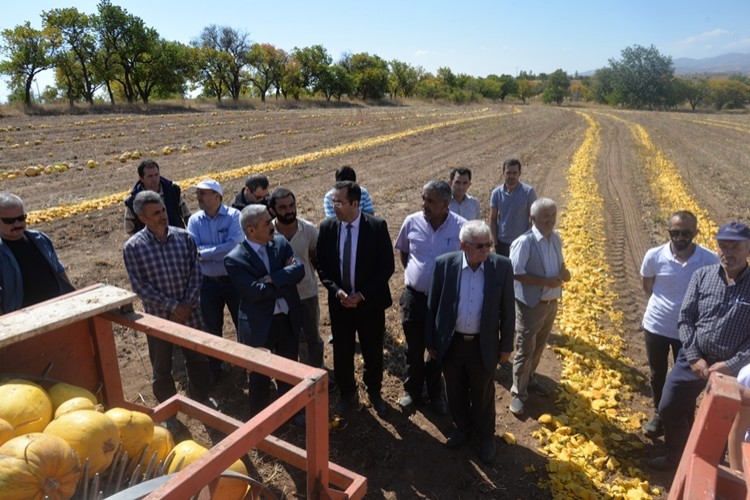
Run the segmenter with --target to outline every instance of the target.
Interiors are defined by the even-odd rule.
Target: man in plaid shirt
[[[133,204],[136,215],[145,224],[145,228],[134,234],[125,244],[123,250],[124,260],[133,291],[140,297],[146,313],[198,329],[203,327],[199,307],[199,298],[202,279],[196,244],[188,232],[180,228],[169,226],[165,206],[157,192],[143,191],[136,196]],[[175,383],[171,373],[173,344],[148,335],[148,350],[153,372],[152,389],[157,400],[161,403],[177,393]],[[209,371],[207,357],[194,351],[182,348],[186,363],[189,396],[198,401],[205,401],[208,395]]]

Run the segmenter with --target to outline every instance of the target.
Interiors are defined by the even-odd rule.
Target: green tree
[[[238,100],[246,83],[245,75],[245,69],[248,64],[248,56],[250,48],[249,34],[239,31],[227,26],[210,25],[204,28],[194,45],[202,49],[201,55],[199,59],[200,83],[209,88],[221,100],[224,88],[231,95],[234,102]]]
[[[149,103],[152,94],[162,98],[184,97],[187,91],[188,81],[194,78],[195,73],[194,66],[194,58],[189,47],[181,43],[159,39],[150,54],[146,55],[143,60],[135,69],[133,73],[133,85],[144,104]]]
[[[561,105],[565,97],[569,95],[569,90],[571,82],[570,78],[564,70],[558,69],[548,76],[542,96],[543,102],[548,103],[555,102],[558,106]]]
[[[266,96],[270,88],[274,86],[280,91],[281,85],[281,80],[288,56],[285,51],[270,44],[259,44],[257,43],[252,45],[248,56],[248,63],[252,70],[247,78],[257,89],[262,101],[265,101]]]
[[[647,48],[637,45],[622,50],[620,60],[610,59],[609,64],[613,74],[613,96],[616,100],[616,104],[620,104],[626,107],[638,109],[642,108],[659,109],[669,106],[671,94],[671,83],[674,77],[674,68],[671,57],[662,55],[653,45]]]
[[[302,91],[310,92],[305,85],[305,79],[299,61],[293,56],[289,56],[287,60],[282,72],[279,90],[286,100],[289,94],[296,100],[298,100]]]
[[[6,29],[1,32],[4,43],[0,47],[0,51],[6,54],[8,59],[0,62],[0,73],[10,76],[11,87],[23,88],[24,94],[24,104],[27,108],[32,106],[31,92],[32,84],[36,76],[41,72],[52,67],[54,63],[55,52],[60,43],[53,34],[46,30],[39,30],[31,27],[28,21],[11,29]]]
[[[387,62],[378,56],[367,53],[358,53],[344,58],[341,65],[347,68],[353,79],[355,92],[356,96],[365,99],[381,99],[387,94],[388,90],[389,72]]]
[[[750,86],[738,80],[723,79],[721,80],[708,80],[709,94],[709,99],[717,111],[723,108],[739,108],[744,106],[747,102],[750,95]]]
[[[321,79],[332,63],[332,59],[326,49],[321,45],[314,45],[309,47],[299,48],[295,47],[290,56],[298,62],[299,69],[302,80],[300,85],[312,95],[320,90],[320,83]]]
[[[103,83],[97,79],[95,66],[97,50],[96,34],[91,17],[71,6],[71,8],[53,9],[42,14],[43,24],[47,29],[56,31],[60,37],[62,46],[57,55],[55,63],[60,71],[56,73],[58,84],[63,87],[72,106],[72,99],[81,97],[93,106],[95,93]]]
[[[515,95],[525,103],[529,99],[539,94],[538,93],[539,82],[535,80],[530,80],[525,78],[517,79],[517,89]]]
[[[394,60],[389,63],[390,71],[390,85],[391,94],[397,98],[399,94],[404,97],[411,97],[414,93],[416,87],[419,81],[425,73],[423,68],[419,67],[414,67],[402,61]]]

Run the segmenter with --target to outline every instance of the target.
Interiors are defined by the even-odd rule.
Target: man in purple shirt
[[[465,219],[448,210],[452,194],[450,186],[444,181],[432,180],[424,185],[422,193],[422,210],[407,216],[400,230],[395,247],[400,253],[400,260],[404,267],[405,287],[400,300],[402,312],[402,325],[407,344],[407,377],[404,383],[405,392],[398,404],[405,408],[422,402],[423,388],[426,384],[431,407],[437,414],[445,414],[447,410],[443,394],[440,368],[435,359],[430,357],[425,364],[424,358],[425,348],[425,326],[427,306],[427,295],[436,258],[442,254],[459,250],[460,246],[459,233]]]
[[[530,185],[520,182],[521,170],[521,164],[519,160],[513,158],[506,160],[503,164],[503,171],[504,183],[493,190],[491,195],[490,204],[489,226],[496,249],[496,253],[508,257],[510,253],[510,245],[518,237],[531,228],[530,215],[530,207],[537,197],[535,191]]]

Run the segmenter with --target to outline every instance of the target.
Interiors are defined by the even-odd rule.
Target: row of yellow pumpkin
[[[199,458],[209,450],[190,439],[175,445],[171,433],[161,426],[156,426],[147,414],[116,407],[104,413],[94,394],[82,388],[64,383],[55,384],[46,391],[40,386],[30,381],[15,379],[0,384],[0,490],[7,499],[48,498],[52,500],[72,498],[82,472],[81,462],[88,459],[90,475],[104,472],[111,465],[119,444],[129,457],[138,458],[145,446],[148,457],[156,453],[156,460],[164,461],[172,451],[174,455],[167,473],[173,473]],[[213,489],[212,499],[240,499],[246,496],[247,485],[243,480],[221,479]],[[228,470],[247,475],[247,470],[239,459]]]

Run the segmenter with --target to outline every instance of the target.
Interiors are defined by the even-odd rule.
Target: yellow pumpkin
[[[23,460],[15,457],[0,455],[0,491],[4,500],[42,500],[44,496],[39,494],[39,484],[42,480],[40,471]]]
[[[32,382],[18,379],[13,379],[0,384],[0,417],[13,426],[16,436],[34,432],[42,432],[52,418],[52,404],[49,397],[42,387]]]
[[[179,470],[182,470],[206,453],[208,453],[208,449],[192,440],[186,440],[177,444],[173,449],[174,457],[167,472],[172,473],[177,471],[178,464],[182,461]],[[248,483],[242,479],[221,478],[211,491],[211,500],[240,500],[246,497],[248,487]],[[238,460],[227,469],[247,476],[247,470],[242,461]]]
[[[49,388],[47,392],[52,403],[54,413],[60,405],[69,400],[78,397],[84,397],[96,405],[98,401],[95,395],[86,389],[81,387],[65,383],[57,383]]]
[[[0,446],[15,436],[15,432],[12,425],[4,419],[0,419]]]
[[[120,442],[118,428],[108,415],[91,410],[80,410],[64,414],[54,420],[45,428],[44,433],[55,435],[63,439],[71,445],[78,455],[82,463],[88,458],[90,475],[103,471],[109,467],[114,457],[115,452]]]
[[[54,419],[58,418],[62,415],[73,411],[84,410],[92,410],[100,412],[103,412],[103,406],[99,404],[95,404],[85,397],[74,397],[74,398],[67,400],[57,407],[54,414]]]
[[[164,427],[157,425],[154,429],[153,439],[149,445],[147,456],[149,461],[151,455],[156,451],[156,461],[164,461],[174,447],[175,446],[173,437],[170,431]]]
[[[47,498],[51,500],[68,499],[72,497],[75,492],[77,484],[81,474],[81,467],[79,459],[72,447],[61,438],[51,435],[40,433],[31,433],[11,439],[0,447],[0,454],[17,458],[23,460],[36,480],[36,490],[30,498]]]
[[[154,423],[150,416],[142,412],[129,410],[122,408],[112,408],[104,414],[110,417],[117,427],[122,445],[123,452],[127,452],[130,459],[137,459],[144,447],[148,446],[151,442],[154,432]]]

